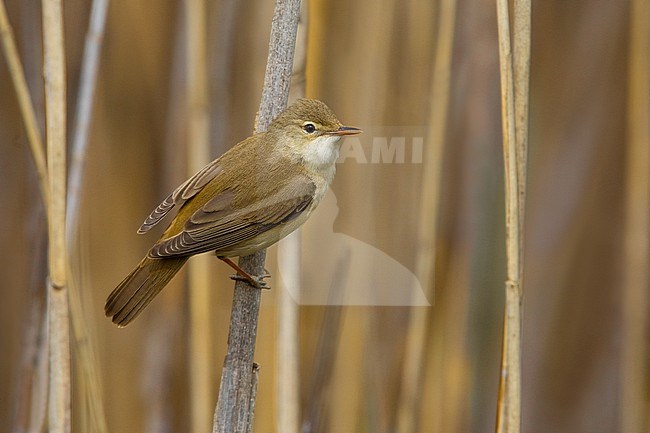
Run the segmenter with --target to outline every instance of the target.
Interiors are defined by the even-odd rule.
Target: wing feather
[[[305,176],[296,176],[293,181],[279,192],[263,200],[258,206],[235,209],[230,206],[233,194],[225,200],[223,196],[227,191],[213,198],[191,216],[186,223],[182,232],[168,238],[159,240],[149,252],[149,257],[158,258],[185,256],[214,250],[218,251],[226,249],[251,239],[260,234],[296,218],[313,202],[316,187],[312,181]]]
[[[167,214],[174,207],[183,203],[194,196],[199,192],[214,178],[223,171],[218,159],[207,165],[177,188],[157,207],[150,213],[136,233],[141,234],[145,233],[161,221]]]

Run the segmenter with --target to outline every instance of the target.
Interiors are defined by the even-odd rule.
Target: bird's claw
[[[262,279],[270,277],[270,275],[267,271],[264,275],[258,276],[250,276],[252,275],[245,276],[238,274],[229,275],[231,279],[237,281],[243,281],[248,283],[252,286],[258,289],[264,289],[268,290],[272,288]]]

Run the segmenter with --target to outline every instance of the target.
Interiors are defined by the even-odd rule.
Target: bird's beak
[[[345,126],[341,126],[338,130],[332,131],[327,134],[329,135],[338,136],[342,136],[357,135],[363,132],[361,129],[354,127]]]

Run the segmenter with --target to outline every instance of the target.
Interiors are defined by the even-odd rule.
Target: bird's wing
[[[255,204],[241,208],[231,207],[234,196],[233,190],[227,190],[208,201],[203,207],[192,214],[181,232],[171,237],[158,241],[149,252],[149,257],[158,258],[185,256],[209,251],[226,249],[250,239],[277,226],[291,221],[311,205],[316,187],[314,183],[307,176],[296,176],[276,193]]]
[[[211,162],[182,184],[161,203],[151,213],[145,220],[138,230],[139,235],[145,233],[161,221],[170,210],[175,206],[183,203],[197,194],[202,188],[223,171],[218,159]]]

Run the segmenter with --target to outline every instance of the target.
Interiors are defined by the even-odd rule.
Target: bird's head
[[[298,155],[307,163],[316,167],[333,165],[338,157],[341,137],[360,134],[362,131],[358,128],[343,125],[327,105],[316,99],[299,99],[276,118],[269,127],[269,132],[280,135],[282,141],[290,148],[292,152]]]

